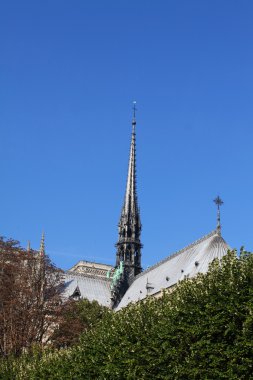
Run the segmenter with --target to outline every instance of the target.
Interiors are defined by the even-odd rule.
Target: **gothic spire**
[[[39,255],[43,257],[44,255],[45,257],[45,235],[43,231],[42,234],[40,245]]]
[[[116,245],[117,249],[116,260],[116,267],[124,267],[124,283],[121,287],[119,292],[122,296],[136,275],[141,272],[141,251],[142,245],[140,240],[141,230],[140,212],[139,211],[137,196],[136,179],[136,135],[135,131],[136,125],[136,102],[134,102],[133,112],[131,140],[129,161],[126,188],[124,200],[119,222],[119,234],[118,241]]]
[[[27,246],[27,252],[30,253],[31,247],[30,241],[29,239]]]

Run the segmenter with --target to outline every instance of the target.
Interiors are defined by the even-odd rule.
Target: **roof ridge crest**
[[[191,243],[183,248],[175,252],[161,260],[157,263],[150,267],[146,269],[142,272],[136,276],[133,282],[138,278],[154,269],[164,263],[168,261],[182,253],[188,249],[193,247],[197,245],[207,239],[212,236],[217,235],[217,231],[216,229],[205,235],[203,237],[198,239],[192,243]]]

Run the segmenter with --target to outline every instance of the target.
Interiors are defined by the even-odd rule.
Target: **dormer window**
[[[74,300],[78,301],[78,299],[79,301],[81,297],[81,293],[79,287],[77,286],[73,293],[70,297],[71,298]]]

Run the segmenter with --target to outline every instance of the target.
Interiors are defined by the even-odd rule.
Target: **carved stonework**
[[[109,265],[92,262],[84,261],[80,261],[68,271],[82,274],[86,276],[93,276],[102,278],[106,278],[111,277],[114,271],[114,267],[113,267]]]

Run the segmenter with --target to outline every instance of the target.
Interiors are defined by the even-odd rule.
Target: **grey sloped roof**
[[[111,301],[110,296],[111,298],[110,287],[110,280],[105,278],[100,278],[93,276],[86,276],[81,274],[77,274],[72,272],[66,272],[64,276],[65,281],[63,294],[63,298],[68,298],[72,296],[78,286],[78,288],[82,298],[86,298],[91,301],[95,300],[101,305],[105,306],[110,307]]]
[[[149,268],[137,276],[134,281],[125,294],[117,308],[117,310],[128,305],[129,303],[144,299],[147,295],[151,295],[157,293],[163,289],[168,288],[174,285],[179,281],[184,279],[186,277],[193,277],[199,272],[203,273],[207,272],[209,264],[216,258],[220,259],[226,254],[229,247],[223,238],[216,231],[214,231],[179,251],[169,256],[155,265]]]

